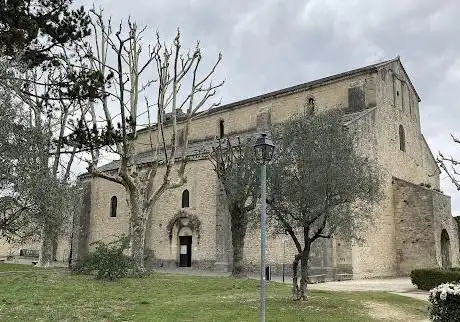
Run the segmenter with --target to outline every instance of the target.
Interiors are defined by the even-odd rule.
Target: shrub
[[[442,284],[430,290],[429,300],[431,304],[429,309],[430,317],[431,321],[447,321],[451,322],[460,321],[460,284]]]
[[[460,270],[457,268],[453,269],[417,269],[412,271],[410,276],[411,278],[412,284],[416,285],[418,289],[426,290],[430,290],[434,288],[443,283],[460,282]]]
[[[104,243],[100,241],[95,242],[90,245],[95,245],[95,251],[91,252],[85,262],[79,267],[78,271],[84,274],[95,274],[97,279],[113,280],[127,276],[133,265],[131,258],[124,254],[124,251],[129,248],[129,239],[127,236],[123,235],[116,240],[109,243]]]

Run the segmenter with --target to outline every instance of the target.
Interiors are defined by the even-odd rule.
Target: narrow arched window
[[[224,137],[224,120],[220,120],[219,125],[219,137],[222,138]]]
[[[400,150],[402,151],[406,151],[405,133],[404,129],[402,125],[399,125],[399,138]]]
[[[117,198],[116,196],[112,196],[111,198],[110,207],[110,217],[116,217],[117,215]]]
[[[182,208],[188,208],[189,206],[189,192],[187,189],[183,191],[182,196]]]

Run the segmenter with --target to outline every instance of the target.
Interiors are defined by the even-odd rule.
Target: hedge
[[[442,284],[447,283],[456,283],[460,282],[460,269],[456,268],[452,269],[417,269],[412,271],[410,276],[412,284],[416,285],[418,289],[424,290],[428,291]]]

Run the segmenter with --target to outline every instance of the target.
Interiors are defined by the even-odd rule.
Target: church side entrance
[[[182,267],[191,267],[192,246],[192,236],[179,236],[179,244],[180,244],[179,248],[180,255],[179,262],[179,266]]]

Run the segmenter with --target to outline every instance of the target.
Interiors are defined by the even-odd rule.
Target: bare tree
[[[460,161],[459,161],[452,156],[448,157],[447,157],[443,154],[440,151],[438,154],[437,161],[442,170],[446,173],[453,184],[455,185],[456,189],[460,191],[460,171],[459,173],[458,168],[460,165]],[[459,139],[452,134],[451,133],[451,137],[454,142],[460,144],[460,139]]]
[[[258,175],[256,162],[252,144],[250,140],[244,142],[238,137],[233,139],[232,144],[232,138],[219,139],[217,146],[213,148],[210,158],[218,178],[224,189],[226,196],[226,200],[230,214],[233,252],[233,257],[232,276],[243,276],[243,260],[244,242],[251,212],[255,209],[257,200],[258,188]]]
[[[374,163],[355,149],[355,135],[343,126],[341,114],[337,112],[327,112],[316,116],[305,114],[294,117],[280,126],[275,137],[279,137],[276,143],[276,155],[272,164],[268,169],[268,201],[271,213],[291,237],[297,250],[293,263],[293,299],[307,299],[308,263],[312,244],[319,238],[331,238],[336,232],[348,239],[357,238],[365,228],[371,214],[370,207],[380,199],[380,177]],[[301,262],[301,274],[300,287],[298,283],[298,267]]]
[[[223,83],[212,84],[211,78],[221,60],[221,54],[208,71],[201,75],[202,55],[198,42],[193,51],[183,52],[181,43],[179,29],[171,46],[162,43],[157,32],[156,44],[145,44],[142,37],[145,31],[129,19],[126,25],[120,24],[114,33],[110,19],[105,21],[101,13],[93,10],[93,29],[96,41],[92,51],[87,53],[91,61],[91,67],[99,72],[108,81],[101,94],[102,100],[93,102],[90,115],[79,123],[78,132],[68,140],[78,142],[91,149],[93,158],[90,162],[89,170],[92,175],[121,185],[126,189],[130,210],[130,224],[131,254],[135,264],[135,272],[144,272],[145,242],[147,223],[152,213],[154,205],[166,190],[179,187],[186,182],[185,170],[187,158],[188,139],[192,117],[204,108],[217,106],[218,103],[205,106]],[[100,171],[97,167],[98,150],[104,146],[113,146],[113,150],[120,158],[118,172],[114,175]],[[146,132],[150,139],[150,152],[154,155],[148,164],[139,164],[138,156],[139,150],[136,141],[143,116],[147,118],[147,127]],[[104,128],[98,130],[94,111],[98,106],[102,107],[102,115],[97,115],[104,121]],[[178,147],[179,135],[179,127],[181,127],[183,145],[181,152]],[[142,110],[140,102],[145,98],[145,105]],[[156,117],[156,124],[152,125],[150,120]],[[154,96],[155,104],[149,104]]]

